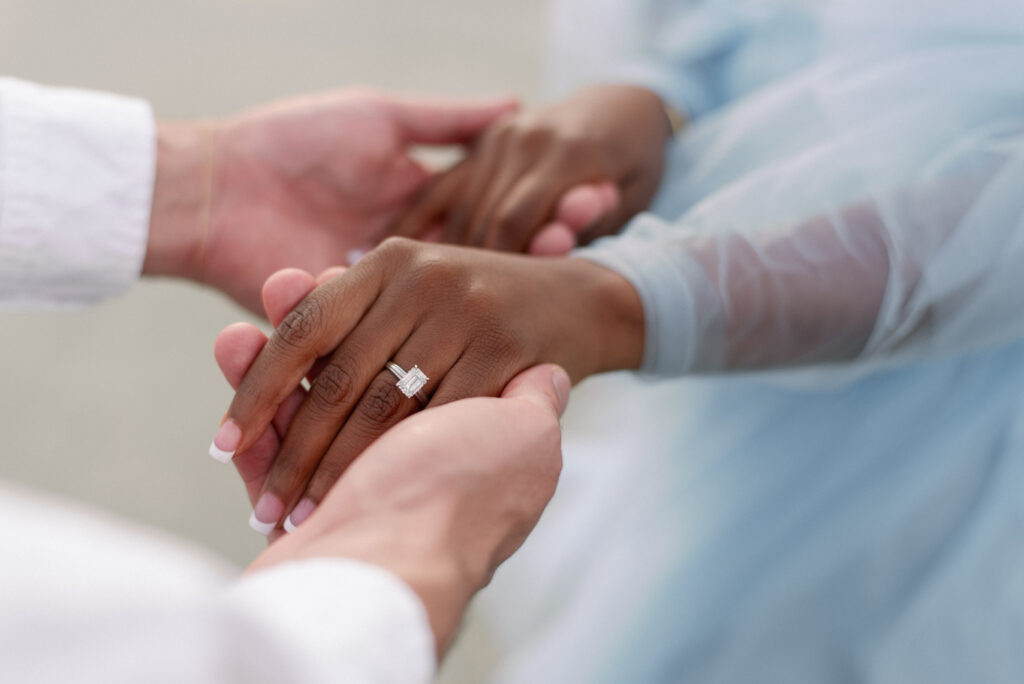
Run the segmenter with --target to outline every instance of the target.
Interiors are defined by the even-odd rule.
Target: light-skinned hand
[[[332,265],[349,263],[351,251],[372,248],[434,175],[408,155],[414,144],[445,145],[468,143],[491,122],[517,105],[509,97],[477,102],[448,102],[391,96],[357,89],[291,98],[224,119],[159,124],[157,169],[144,274],[186,277],[216,287],[254,311],[260,311],[260,290],[267,277],[281,268],[296,267],[316,273]]]

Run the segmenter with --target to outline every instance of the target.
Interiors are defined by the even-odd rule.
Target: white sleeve
[[[304,684],[419,684],[431,681],[435,670],[434,640],[424,607],[413,591],[393,574],[362,562],[337,559],[310,560],[283,565],[231,581],[234,571],[202,551],[147,530],[97,516],[92,512],[9,491],[0,482],[0,514],[18,517],[18,524],[0,528],[0,578],[0,670],[5,684],[132,684],[143,681],[152,684],[258,684],[264,682]]]
[[[887,56],[841,60],[751,100],[712,123],[706,139],[717,149],[712,165],[733,157],[737,167],[760,155],[763,161],[700,203],[674,224],[649,216],[638,218],[624,236],[607,240],[579,253],[622,273],[638,288],[646,313],[645,371],[660,374],[767,368],[861,360],[875,362],[956,354],[1021,338],[1024,327],[1024,84],[1011,78],[1024,61],[1021,44],[979,41]],[[692,176],[677,182],[702,182]]]
[[[370,564],[340,560],[311,560],[277,567],[251,575],[239,582],[222,600],[229,630],[225,643],[233,651],[224,658],[233,660],[236,672],[252,671],[268,681],[287,682],[374,684],[418,684],[432,681],[435,668],[434,641],[425,609],[415,593],[396,576]],[[246,682],[252,680],[239,676],[231,681]]]
[[[0,81],[0,308],[88,305],[121,292],[138,278],[145,253],[155,170],[155,125],[150,107],[143,101],[109,94],[46,87],[4,77]]]

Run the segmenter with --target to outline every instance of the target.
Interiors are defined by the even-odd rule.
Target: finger
[[[291,529],[301,523],[355,459],[380,436],[403,419],[422,407],[419,397],[408,397],[399,389],[397,377],[388,369],[378,373],[322,458],[318,460],[302,495],[293,497],[294,508],[286,529]],[[452,340],[449,331],[438,327],[432,330],[417,330],[394,355],[395,364],[408,371],[417,366],[416,359],[429,358],[429,377],[422,391],[426,397],[441,383],[458,359],[462,347]],[[281,491],[274,480],[270,480],[267,487],[272,491]],[[430,350],[429,357],[422,352],[426,349]]]
[[[316,285],[320,286],[341,275],[348,270],[346,266],[334,266],[325,270],[318,275],[316,279]]]
[[[273,421],[273,425],[264,432],[252,447],[232,459],[245,485],[251,503],[255,503],[256,497],[263,485],[265,477],[280,445],[280,436],[285,434],[288,425],[305,395],[301,388],[297,388],[283,403]],[[226,328],[219,334],[215,344],[215,358],[225,378],[232,387],[236,388],[253,361],[268,339],[257,327],[247,323],[237,323]]]
[[[266,335],[255,326],[248,323],[235,323],[222,330],[216,338],[214,346],[214,357],[223,375],[232,388],[236,389],[256,357],[267,341]]]
[[[265,281],[262,291],[262,299],[267,316],[272,326],[277,327],[287,314],[306,296],[316,288],[317,282],[312,275],[303,270],[295,268],[279,270],[273,274]]]
[[[453,367],[445,376],[440,384],[431,396],[427,408],[433,408],[471,397],[498,397],[508,380],[512,378],[525,368],[510,365],[510,362],[495,358],[491,352],[467,350]]]
[[[337,347],[339,343],[357,324],[382,289],[383,270],[372,264],[389,257],[376,249],[356,266],[348,270],[345,274],[314,290],[286,315],[241,382],[233,399],[215,441],[219,449],[227,452],[247,449],[270,423],[279,406],[309,371],[317,359]]]
[[[269,320],[275,325],[279,325],[282,319],[307,295],[316,287],[324,284],[343,274],[348,268],[341,266],[335,266],[324,270],[316,279],[314,285],[310,285],[311,275],[298,269],[286,269],[273,274],[264,285],[263,297]],[[320,358],[313,366],[307,376],[311,383],[327,359]],[[287,421],[281,423],[281,418],[275,418],[275,425],[282,424],[286,430]],[[278,434],[285,435],[284,428]]]
[[[564,256],[576,246],[576,236],[573,230],[567,225],[563,223],[549,223],[540,230],[531,240],[527,250],[530,255],[541,257],[557,257]]]
[[[555,220],[565,224],[576,232],[582,231],[611,212],[619,204],[619,192],[617,186],[610,182],[577,186],[565,193],[559,202],[554,213]]]
[[[390,169],[381,175],[388,181],[379,186],[378,206],[400,206],[404,205],[426,186],[435,174],[432,170],[425,166],[408,154],[402,154],[394,157]],[[375,241],[379,242],[384,237],[377,233]]]
[[[653,189],[637,182],[631,182],[617,189],[618,195],[618,200],[610,211],[582,230],[577,231],[579,244],[586,244],[600,237],[618,232],[639,211],[648,204],[653,193]]]
[[[429,227],[441,222],[464,183],[471,166],[464,161],[447,171],[437,175],[391,231],[393,235],[411,238],[420,238]]]
[[[469,244],[471,226],[473,217],[479,207],[480,202],[493,182],[503,162],[506,137],[499,132],[489,132],[474,151],[468,161],[472,168],[468,172],[465,180],[453,197],[447,215],[442,240],[447,243],[464,245]]]
[[[255,505],[259,494],[264,485],[267,473],[276,456],[279,451],[280,441],[279,435],[274,429],[268,428],[250,448],[236,455],[233,461],[237,471],[243,482],[250,505]]]
[[[564,191],[556,177],[543,169],[523,177],[506,196],[487,228],[487,239],[481,246],[496,249],[518,251],[524,251],[532,238],[552,214],[557,201]]]
[[[232,388],[236,388],[267,340],[266,336],[256,327],[246,323],[237,323],[227,328],[219,335],[215,344],[215,358],[222,372]],[[296,388],[281,405],[274,418],[273,425],[279,436],[284,435],[305,394],[301,388]]]
[[[496,119],[518,108],[518,101],[509,96],[477,101],[449,102],[412,98],[389,98],[384,101],[386,109],[406,142],[432,144],[455,144],[467,142],[479,134]]]
[[[215,343],[215,358],[225,378],[232,388],[237,388],[253,361],[268,341],[266,337],[257,327],[247,323],[236,323],[222,330]],[[283,403],[275,415],[272,426],[280,437],[285,434],[291,419],[305,395],[300,386],[294,390]]]
[[[412,323],[406,329],[394,324],[393,309],[385,305],[371,311],[364,322],[343,341],[312,383],[305,400],[295,415],[281,445],[280,451],[268,474],[265,489],[257,505],[259,522],[275,526],[298,499],[319,462],[325,459],[337,437],[350,422],[360,423],[357,413],[375,412],[384,416],[386,393],[376,386],[388,361],[409,337]],[[376,397],[378,402],[367,407],[367,396]],[[260,506],[264,498],[275,503]],[[392,387],[396,381],[392,375]]]
[[[500,162],[496,167],[493,176],[477,200],[472,216],[466,227],[466,239],[464,244],[480,247],[487,245],[492,232],[506,230],[504,223],[506,217],[501,214],[501,209],[506,205],[508,196],[530,170],[530,163],[519,156],[514,149],[509,153],[502,152]]]
[[[571,383],[567,374],[561,367],[551,364],[544,364],[529,369],[519,374],[508,383],[501,394],[502,398],[526,400],[547,411],[551,412],[557,417],[563,414],[567,406],[571,387]]]

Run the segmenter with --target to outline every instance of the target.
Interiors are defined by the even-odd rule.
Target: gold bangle
[[[672,138],[677,135],[688,125],[688,118],[684,112],[667,103],[663,102],[662,106],[669,124]]]

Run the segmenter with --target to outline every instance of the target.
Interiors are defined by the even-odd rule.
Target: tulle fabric
[[[624,374],[591,379],[575,392],[565,422],[565,469],[556,499],[525,546],[500,572],[480,601],[502,655],[495,682],[744,682],[748,681],[1017,682],[1024,676],[1024,543],[1024,137],[1023,6],[1010,2],[626,3],[644,17],[727,11],[733,23],[697,60],[672,62],[680,76],[722,96],[676,145],[657,204],[623,236],[598,247],[591,256],[623,271],[639,285],[648,311],[669,317],[649,328],[646,371],[652,380]],[[636,37],[628,55],[658,87],[657,62],[667,53],[638,53]],[[581,30],[564,37],[563,55],[587,55],[593,37]],[[778,72],[802,54],[807,66]],[[581,79],[599,79],[599,71],[582,69]]]

